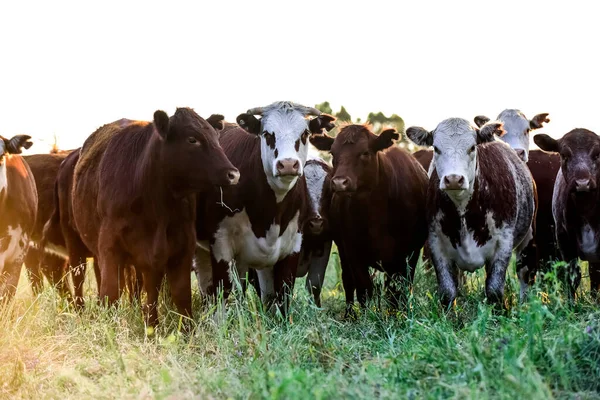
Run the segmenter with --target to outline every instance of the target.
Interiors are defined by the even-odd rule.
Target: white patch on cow
[[[6,162],[5,158],[7,157],[1,155],[2,153],[0,148],[0,193],[7,190],[8,186],[7,173]]]
[[[581,252],[585,257],[586,261],[595,261],[598,259],[597,255],[597,251],[598,241],[595,230],[587,223],[582,227],[581,238],[579,246]]]
[[[528,159],[529,147],[529,127],[530,123],[529,121],[522,112],[516,109],[506,109],[498,115],[497,120],[503,122],[503,126],[505,133],[500,139],[509,145],[513,150],[525,150],[525,163]]]
[[[28,245],[29,241],[26,234],[24,234],[21,226],[13,227],[8,225],[8,233],[4,236],[0,237],[0,240],[4,242],[8,241],[8,245],[4,244],[3,247],[6,246],[6,250],[0,253],[0,276],[4,271],[5,264],[20,261],[22,261],[28,248],[26,245],[21,245],[21,243]]]
[[[290,221],[284,232],[280,232],[280,225],[272,224],[266,233],[265,237],[258,238],[254,235],[250,221],[244,208],[242,211],[222,220],[214,236],[214,243],[212,247],[214,258],[218,261],[230,262],[234,260],[244,265],[258,270],[271,267],[284,258],[300,251],[302,240],[302,234],[298,232],[299,224],[299,210]]]
[[[314,163],[306,164],[305,171],[305,177],[310,201],[311,211],[318,216],[321,216],[320,209],[321,200],[327,173],[320,164]]]
[[[271,268],[266,268],[256,271],[259,280],[261,300],[264,304],[275,298],[274,275],[274,270],[271,266]]]

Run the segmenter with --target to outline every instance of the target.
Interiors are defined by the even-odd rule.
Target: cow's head
[[[574,129],[565,135],[560,139],[556,140],[545,134],[539,134],[534,136],[534,141],[542,150],[559,153],[561,158],[561,171],[566,182],[568,191],[573,194],[584,195],[597,192],[598,184],[600,181],[600,137],[593,132],[586,129]]]
[[[431,132],[419,127],[410,127],[407,131],[408,137],[417,144],[423,146],[433,146],[434,152],[432,161],[440,181],[440,189],[445,191],[452,197],[460,197],[473,191],[474,181],[476,176],[477,156],[477,145],[495,140],[494,135],[503,136],[502,123],[496,121],[487,123],[480,128],[473,127],[467,120],[459,118],[451,118],[443,121]]]
[[[506,109],[498,115],[497,120],[503,123],[505,134],[500,138],[516,151],[518,155],[523,161],[527,162],[528,158],[530,139],[530,131],[541,128],[544,123],[550,122],[547,113],[539,114],[529,121],[522,112],[516,109]],[[478,116],[473,119],[479,128],[481,127],[491,119],[484,116]]]
[[[330,189],[329,185],[331,168],[322,159],[316,158],[307,160],[304,172],[308,192],[309,208],[309,212],[303,229],[304,233],[310,236],[318,236],[328,230],[328,215],[330,196]]]
[[[363,192],[371,190],[377,179],[379,162],[378,153],[388,148],[399,138],[399,134],[393,129],[384,130],[379,136],[374,134],[364,125],[349,125],[342,128],[335,139],[325,134],[311,138],[311,143],[320,150],[330,151],[333,157],[333,170],[331,182],[331,186],[334,192],[352,193],[358,191]]]
[[[178,108],[173,116],[169,117],[165,112],[159,110],[154,113],[154,128],[161,142],[162,148],[161,152],[164,175],[170,185],[174,190],[184,192],[202,191],[212,186],[224,186],[236,184],[239,179],[239,172],[231,163],[224,153],[218,141],[217,133],[211,124],[202,118],[194,110],[187,108]]]
[[[314,108],[304,106],[290,102],[277,102],[265,107],[253,108],[237,117],[238,124],[249,133],[259,135],[261,142],[261,156],[264,170],[268,183],[275,193],[278,202],[283,200],[288,191],[293,188],[299,176],[302,176],[308,153],[308,137],[314,133],[321,133],[323,129],[330,130],[334,127],[333,122],[335,118],[325,114]],[[306,116],[317,116],[307,121]],[[257,115],[263,117],[257,119]]]
[[[7,179],[6,158],[11,154],[19,154],[22,152],[22,148],[28,149],[32,146],[31,137],[27,135],[17,135],[8,140],[0,135],[0,194],[7,188],[8,183]]]

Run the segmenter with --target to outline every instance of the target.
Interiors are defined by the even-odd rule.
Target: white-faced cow
[[[600,187],[600,136],[586,129],[574,129],[557,141],[546,134],[535,135],[534,141],[542,150],[559,153],[561,160],[561,165],[555,181],[553,199],[553,214],[556,225],[556,237],[563,260],[569,263],[568,268],[568,293],[572,299],[581,279],[581,272],[577,263],[577,258],[588,261],[592,294],[597,295],[600,287]]]
[[[305,217],[306,185],[303,175],[308,151],[308,138],[313,133],[320,133],[323,128],[332,130],[334,118],[323,114],[316,109],[289,102],[277,102],[265,107],[255,108],[237,117],[238,127],[227,127],[220,133],[220,143],[231,162],[240,170],[241,177],[238,185],[215,192],[213,198],[208,199],[199,214],[204,222],[198,225],[198,236],[206,241],[204,247],[210,250],[212,269],[200,261],[196,263],[201,289],[213,295],[222,284],[227,293],[230,286],[229,267],[234,264],[240,277],[244,277],[250,267],[257,271],[262,301],[268,303],[276,299],[281,306],[294,282],[302,240],[301,228]],[[316,118],[307,119],[311,115]]]
[[[23,147],[27,149],[31,146],[30,136],[24,135],[17,135],[10,139],[0,136],[0,299],[8,299],[14,296],[19,279],[22,265],[29,246],[29,241],[34,228],[36,218],[38,201],[34,177],[29,167],[20,155]]]
[[[379,135],[375,135],[364,125],[349,125],[343,127],[335,139],[326,135],[315,136],[310,140],[318,149],[331,152],[333,159],[333,168],[331,181],[332,195],[329,215],[334,239],[338,247],[341,259],[343,283],[346,297],[346,315],[352,312],[355,292],[362,307],[372,295],[373,289],[369,268],[379,263],[386,274],[386,289],[391,306],[395,308],[404,301],[407,288],[412,282],[419,255],[427,236],[425,205],[428,178],[424,168],[407,152],[392,144],[400,136],[392,129],[385,130]]]
[[[228,160],[218,142],[217,134],[212,126],[190,108],[178,108],[171,118],[163,111],[155,111],[153,122],[121,120],[101,127],[89,137],[84,144],[74,172],[72,198],[73,215],[76,227],[86,247],[97,256],[101,272],[100,297],[114,303],[120,295],[125,282],[124,271],[133,264],[136,270],[143,273],[144,289],[147,295],[147,321],[152,326],[158,324],[157,307],[159,288],[166,275],[173,301],[179,313],[191,317],[191,300],[190,271],[195,247],[196,193],[211,190],[213,186],[226,186],[236,184],[240,174]]]
[[[303,239],[296,277],[302,277],[307,275],[306,288],[313,296],[316,306],[321,307],[320,296],[332,245],[332,237],[328,215],[331,198],[330,178],[331,168],[325,161],[319,158],[309,158],[306,164],[304,173],[307,187],[309,208],[307,217],[304,222],[303,231]]]
[[[434,151],[427,200],[427,218],[429,230],[429,243],[438,280],[440,297],[444,305],[452,304],[457,294],[457,284],[458,270],[473,271],[485,265],[486,269],[486,296],[491,303],[500,303],[503,298],[506,271],[514,248],[518,252],[528,244],[533,234],[532,223],[535,213],[535,189],[530,172],[514,151],[504,143],[495,140],[494,135],[502,136],[503,132],[501,122],[491,122],[478,129],[464,119],[452,118],[443,121],[431,132],[419,127],[410,127],[406,134],[418,145],[434,147]],[[527,280],[521,279],[523,297],[527,284]]]

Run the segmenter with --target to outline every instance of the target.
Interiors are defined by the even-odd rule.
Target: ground
[[[89,274],[86,309],[78,314],[49,287],[38,297],[32,296],[26,276],[22,275],[16,300],[0,308],[0,398],[104,399],[271,398],[396,398],[527,398],[600,398],[600,313],[598,305],[589,298],[589,280],[585,280],[576,305],[567,304],[553,273],[549,273],[543,285],[532,288],[527,304],[518,306],[518,285],[512,268],[506,291],[508,311],[498,312],[485,304],[483,293],[484,273],[480,271],[470,277],[454,309],[445,312],[435,297],[435,274],[419,266],[409,311],[388,316],[383,305],[376,303],[352,321],[344,321],[344,297],[335,249],[329,265],[321,310],[310,304],[302,279],[297,281],[292,313],[285,319],[269,311],[263,312],[253,291],[246,298],[234,297],[225,307],[202,304],[198,295],[194,293],[196,330],[190,336],[177,333],[179,319],[163,296],[161,306],[161,328],[147,337],[139,306],[124,299],[119,309],[105,309],[95,304],[93,274]]]

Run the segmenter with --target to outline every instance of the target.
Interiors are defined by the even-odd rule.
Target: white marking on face
[[[8,231],[6,235],[0,237],[3,243],[9,242],[6,246],[6,250],[0,253],[0,276],[4,271],[5,263],[9,263],[18,261],[22,261],[28,248],[29,241],[26,234],[23,233],[23,229],[19,226],[16,227],[8,226]]]
[[[509,145],[514,150],[525,150],[525,162],[528,162],[529,144],[529,134],[530,122],[521,111],[514,109],[508,109],[501,112],[498,116],[497,120],[503,122],[503,126],[505,133],[500,139]]]
[[[316,216],[321,216],[321,209],[320,211],[321,200],[327,175],[327,171],[318,163],[308,163],[305,168],[305,176],[310,202],[311,210]]]
[[[579,247],[581,252],[585,257],[587,261],[598,261],[597,251],[598,241],[595,230],[587,222],[582,229],[581,235],[581,239],[579,243]]]
[[[242,211],[222,220],[214,236],[215,241],[211,249],[216,260],[228,262],[235,261],[257,270],[271,267],[284,258],[300,251],[302,240],[302,234],[298,232],[299,216],[299,210],[284,231],[280,232],[280,225],[272,224],[264,237],[259,238],[255,236],[248,216],[244,208]]]

